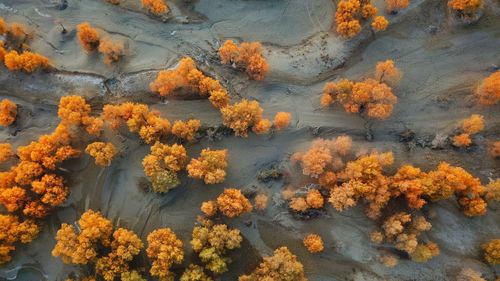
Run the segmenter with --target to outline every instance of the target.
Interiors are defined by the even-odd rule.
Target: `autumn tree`
[[[124,123],[126,124],[130,132],[138,133],[142,140],[148,144],[153,144],[161,139],[161,137],[166,136],[170,131],[170,123],[168,119],[161,118],[159,112],[154,110],[150,111],[148,106],[144,104],[127,102],[117,105],[108,104],[103,107],[102,119],[108,124],[110,128],[116,130]]]
[[[213,281],[213,279],[204,272],[203,267],[194,264],[190,264],[184,272],[180,279],[180,281]]]
[[[3,99],[0,103],[0,126],[2,126],[6,127],[10,125],[16,120],[17,112],[17,105],[8,99]]]
[[[77,25],[77,36],[81,46],[87,52],[91,52],[97,49],[99,45],[100,41],[100,35],[98,30],[90,25],[90,23],[86,22],[84,22]]]
[[[16,243],[22,243],[24,244],[29,243],[38,235],[39,231],[39,226],[32,220],[27,220],[21,221],[20,218],[14,215],[10,215],[0,214],[0,264],[8,263],[11,259],[10,252],[15,250]]]
[[[232,188],[224,189],[223,193],[220,194],[215,201],[207,201],[202,203],[201,210],[208,216],[213,216],[218,210],[224,215],[230,218],[235,217],[247,212],[250,212],[253,208],[248,199],[242,194],[240,190]]]
[[[204,75],[201,71],[197,69],[196,65],[193,59],[189,57],[182,58],[175,69],[160,71],[154,81],[150,83],[150,90],[157,93],[162,97],[166,97],[171,95],[176,91],[181,89],[188,92],[196,93],[205,98],[207,95],[209,100],[213,106],[220,109],[228,105],[230,98],[226,90],[222,86],[219,81],[210,77]]]
[[[173,125],[172,128],[172,134],[173,134],[178,137],[190,142],[194,140],[195,139],[195,135],[199,129],[201,125],[201,124],[200,120],[196,119],[190,119],[186,121],[176,120]]]
[[[324,248],[323,242],[320,236],[316,234],[309,234],[304,238],[303,243],[304,245],[310,253],[316,253],[321,252],[325,249]]]
[[[255,203],[255,208],[258,210],[264,210],[266,209],[268,205],[269,197],[267,194],[263,193],[260,193],[256,195],[254,199]]]
[[[378,63],[376,68],[375,79],[369,78],[359,82],[355,82],[345,79],[343,79],[338,82],[329,82],[325,84],[321,100],[321,106],[327,107],[336,102],[340,103],[346,112],[353,113],[365,113],[367,117],[377,119],[387,119],[392,113],[394,105],[397,101],[397,97],[393,94],[391,86],[399,81],[401,73],[394,65],[393,61],[387,60],[388,61]]]
[[[496,158],[500,158],[500,141],[495,141],[489,145],[489,152],[492,157]]]
[[[322,139],[317,139],[312,142],[308,151],[304,152],[298,152],[292,155],[291,160],[294,163],[299,163],[302,168],[302,173],[313,178],[322,178],[323,175],[331,176],[332,175],[327,173],[335,169],[337,170],[343,167],[342,157],[346,155],[350,152],[352,145],[352,139],[348,136],[340,136],[332,140]]]
[[[352,0],[342,0],[338,2],[335,17],[336,29],[337,33],[343,37],[351,38],[354,37],[361,32],[362,26],[361,27],[362,22],[371,18],[375,18],[378,11],[376,7],[372,5],[370,0],[366,1]],[[377,16],[377,23],[372,23],[372,25],[375,29],[382,26],[382,18]],[[384,17],[385,22],[387,22]]]
[[[167,5],[164,0],[141,0],[142,6],[147,9],[149,13],[156,15],[161,15],[166,13],[169,11],[169,7]]]
[[[244,99],[238,103],[231,105],[225,107],[221,109],[223,123],[234,131],[236,136],[248,137],[248,129],[257,126],[262,119],[263,110],[260,105],[257,101],[249,101]]]
[[[65,96],[61,97],[59,104],[58,111],[58,115],[61,120],[61,123],[69,127],[71,126],[78,127],[84,127],[87,133],[94,135],[99,135],[101,132],[103,126],[103,122],[101,118],[91,116],[91,107],[82,96],[73,95],[75,96]]]
[[[202,150],[199,158],[192,158],[190,162],[187,166],[188,175],[193,178],[202,179],[204,180],[205,184],[214,184],[223,182],[225,180],[227,163],[228,152],[226,148],[226,150],[212,150],[209,148]]]
[[[291,114],[288,112],[279,112],[275,115],[273,123],[275,128],[278,130],[280,130],[288,127],[290,123],[291,118]]]
[[[486,190],[485,199],[488,201],[493,201],[500,202],[500,179],[495,179],[497,180],[492,181],[486,185]]]
[[[488,106],[496,104],[500,101],[500,71],[496,71],[496,72],[492,74],[483,80],[477,89],[475,94],[478,99],[479,104],[483,105]]]
[[[470,268],[462,268],[462,269],[458,275],[457,277],[457,281],[488,281],[480,276],[482,274]]]
[[[173,264],[181,264],[184,258],[183,245],[182,241],[178,239],[174,232],[169,228],[161,228],[150,233],[147,238],[148,244],[146,251],[148,256],[152,262],[150,272],[152,276],[157,277],[161,280],[173,280],[174,276],[170,269]]]
[[[244,42],[239,45],[241,46],[236,45],[232,40],[226,40],[223,45],[219,49],[219,56],[223,64],[233,64],[238,67],[246,69],[246,71],[250,78],[257,80],[263,80],[269,69],[269,65],[262,54],[262,45],[258,42]]]
[[[239,229],[230,229],[224,224],[215,224],[209,220],[200,220],[201,225],[193,227],[191,245],[194,251],[198,254],[201,261],[205,264],[205,268],[216,274],[222,274],[228,270],[228,265],[232,260],[226,256],[228,250],[232,250],[240,247],[242,240]]]
[[[31,73],[39,69],[46,69],[50,67],[49,59],[39,54],[28,51],[23,51],[21,54],[14,50],[13,50],[5,54],[4,59],[4,63],[7,68],[12,71],[23,71],[27,73]]]
[[[8,161],[15,156],[15,153],[13,152],[11,144],[7,143],[0,143],[0,164],[2,164]]]
[[[157,142],[151,147],[151,153],[145,156],[142,163],[144,168],[144,172],[151,182],[155,192],[166,192],[180,184],[180,180],[177,174],[180,171],[186,166],[188,159],[186,150],[182,145],[174,144],[170,146]]]
[[[386,8],[385,8],[387,13],[397,13],[397,11],[404,9],[409,6],[410,2],[409,0],[385,0]]]
[[[389,21],[383,16],[376,16],[373,20],[371,24],[372,29],[377,32],[380,31],[385,31],[387,28],[389,24]]]
[[[470,136],[479,132],[484,129],[484,116],[476,114],[472,114],[469,118],[463,120],[461,124],[461,133],[453,137],[452,144],[457,147],[464,147],[469,146],[472,142]]]
[[[113,229],[111,221],[103,217],[100,212],[89,210],[82,214],[82,215],[78,222],[79,227],[78,230],[72,225],[63,223],[57,232],[56,239],[57,243],[52,251],[52,255],[56,257],[60,257],[64,263],[82,264],[86,264],[90,262],[94,262],[98,256],[97,250],[99,245],[110,246],[111,242],[110,236],[111,236]]]
[[[285,281],[305,281],[309,280],[305,276],[303,265],[298,261],[296,256],[289,251],[287,247],[280,247],[274,251],[274,255],[269,257],[264,257],[263,261],[252,273],[245,275],[239,277],[239,281],[258,281],[262,280]]]
[[[500,239],[493,239],[484,244],[480,245],[484,252],[484,257],[487,262],[493,265],[498,264],[500,264]]]
[[[123,42],[119,41],[114,41],[108,36],[102,38],[99,43],[98,51],[102,54],[104,55],[104,63],[109,65],[113,63],[118,62],[124,55],[124,46]]]
[[[458,17],[462,19],[468,21],[477,18],[478,14],[478,12],[482,9],[483,5],[483,1],[481,0],[449,0],[448,3],[448,7],[452,9]]]
[[[95,158],[95,162],[97,165],[104,166],[110,166],[111,162],[117,153],[118,151],[115,146],[111,143],[97,142],[93,142],[87,146],[85,151],[94,158]]]

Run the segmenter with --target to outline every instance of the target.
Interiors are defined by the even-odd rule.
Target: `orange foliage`
[[[61,119],[61,123],[69,127],[72,126],[84,126],[89,134],[95,135],[99,135],[102,129],[103,123],[102,119],[95,117],[90,116],[91,111],[91,107],[82,96],[65,96],[61,97],[58,110],[58,115]]]
[[[151,144],[159,141],[161,137],[166,135],[170,129],[170,122],[166,119],[161,118],[159,112],[154,110],[150,111],[148,105],[128,102],[117,105],[108,104],[103,107],[102,119],[106,121],[112,129],[118,129],[123,122],[125,122],[130,132],[137,133],[146,143]]]
[[[387,61],[379,62],[377,63],[375,71],[375,79],[382,83],[385,83],[389,85],[396,85],[399,81],[401,79],[402,75],[401,71],[396,67],[393,60],[385,60]]]
[[[403,9],[409,6],[410,1],[408,0],[386,0],[386,11],[389,13]]]
[[[112,40],[108,37],[105,37],[101,39],[99,44],[98,51],[104,55],[104,63],[109,65],[115,62],[118,62],[124,54],[124,47],[123,42],[116,42]]]
[[[482,274],[470,268],[463,268],[457,277],[457,281],[488,281],[480,276],[482,275]]]
[[[493,201],[500,202],[500,179],[497,179],[493,181],[486,185],[486,192],[485,199],[489,201]]]
[[[164,1],[165,0],[141,0],[142,6],[146,8],[148,11],[149,12],[155,15],[160,15],[168,12],[169,11],[169,7],[167,5]]]
[[[25,204],[29,199],[25,189],[17,186],[13,186],[15,187],[9,188],[0,189],[0,202],[5,208],[9,212],[14,212],[18,210],[23,208]]]
[[[267,207],[269,198],[268,195],[267,195],[263,193],[260,193],[256,195],[255,200],[255,208],[258,210],[265,210]]]
[[[17,112],[17,105],[8,99],[3,99],[0,103],[0,126],[2,126],[6,127],[10,125],[16,120]]]
[[[88,22],[84,22],[77,25],[77,36],[80,43],[82,47],[86,52],[90,52],[95,50],[99,45],[100,39],[100,35],[97,29],[93,27]]]
[[[5,35],[7,32],[8,31],[8,27],[5,21],[1,16],[0,18],[0,35]]]
[[[188,158],[185,148],[181,145],[175,144],[171,146],[156,142],[151,148],[151,153],[145,156],[142,162],[146,176],[149,178],[153,186],[154,192],[167,192],[171,189],[176,187],[180,182],[177,173],[186,166]]]
[[[500,158],[500,141],[496,141],[491,144],[490,143],[489,150],[490,155],[494,157],[495,158]]]
[[[377,64],[376,75],[376,79],[367,79],[361,82],[354,82],[344,79],[338,82],[329,82],[325,84],[321,100],[321,106],[326,107],[338,101],[343,107],[345,111],[351,113],[360,113],[362,108],[369,118],[382,119],[386,119],[391,115],[394,105],[397,101],[397,97],[392,93],[392,88],[384,82],[396,83],[401,75],[398,69],[394,67],[393,62],[389,60]]]
[[[386,26],[389,23],[382,17],[375,17],[378,11],[377,8],[372,5],[370,0],[363,1],[357,0],[342,0],[338,2],[335,16],[336,28],[337,33],[344,37],[351,38],[357,35],[361,30],[361,21],[366,19],[373,18],[372,27],[376,30],[385,30]]]
[[[291,209],[297,212],[302,212],[306,211],[309,207],[305,198],[301,197],[292,197],[290,201],[289,206]]]
[[[22,70],[27,73],[31,73],[41,68],[47,69],[50,66],[48,58],[45,57],[39,54],[28,51],[24,51],[20,54],[16,51],[13,50],[5,54],[4,58],[4,62],[7,68],[12,71],[18,71]]]
[[[352,144],[351,138],[347,136],[340,136],[335,139],[328,140],[320,139],[315,140],[311,143],[310,148],[306,153],[297,153],[292,156],[292,162],[298,161],[302,165],[303,171],[302,169],[303,174],[316,178],[320,178],[322,174],[328,172],[327,169],[342,168],[343,165],[341,157],[346,155],[350,151]],[[328,177],[332,180],[332,175],[329,173]],[[323,178],[324,181],[327,178]]]
[[[320,236],[316,234],[309,234],[304,238],[303,243],[304,245],[310,253],[316,253],[321,252],[325,249],[324,248],[323,242]]]
[[[481,245],[481,246],[484,251],[484,257],[487,262],[493,265],[498,264],[500,264],[500,239],[493,239],[488,242]]]
[[[12,40],[16,41],[21,44],[26,41],[29,37],[30,36],[27,31],[25,26],[21,23],[13,22],[12,24],[11,22],[8,32],[8,36],[10,40]]]
[[[449,7],[454,10],[458,13],[463,17],[466,18],[473,18],[483,5],[482,0],[449,0],[448,3],[448,7]]]
[[[242,194],[240,190],[232,188],[228,189],[224,189],[224,192],[217,197],[217,202],[218,210],[228,217],[231,218],[238,216],[244,213],[252,211],[252,206],[246,197]]]
[[[475,134],[479,132],[484,129],[484,117],[481,115],[476,114],[472,114],[469,118],[463,120],[462,127],[462,129],[465,133],[470,134]]]
[[[394,255],[385,255],[380,257],[380,263],[381,261],[384,265],[384,266],[392,268],[393,267],[397,265],[399,261],[398,257]]]
[[[487,106],[497,104],[500,100],[500,71],[497,71],[489,76],[483,80],[477,89],[476,94],[479,104]]]
[[[289,251],[287,247],[282,247],[274,250],[274,256],[264,257],[262,262],[253,272],[248,275],[239,276],[239,281],[258,281],[262,280],[285,281],[305,281],[309,280],[305,276],[303,265],[298,261],[296,256]]]
[[[184,139],[188,141],[193,141],[196,133],[200,127],[202,125],[201,124],[200,120],[195,119],[191,119],[189,120],[184,122],[179,120],[175,121],[172,127],[172,134],[173,134],[178,137]]]
[[[69,194],[69,190],[64,184],[63,178],[59,176],[52,174],[45,174],[40,180],[32,182],[32,191],[40,195],[41,196],[40,201],[43,203],[53,207],[57,206],[61,204],[65,201]]]
[[[11,259],[10,252],[15,250],[15,243],[19,242],[24,243],[28,243],[32,241],[37,235],[39,231],[39,227],[34,221],[30,220],[20,221],[19,217],[12,215],[8,215],[0,214],[0,264],[8,263]]]
[[[231,261],[229,258],[225,257],[227,250],[235,249],[240,247],[242,240],[239,229],[230,229],[224,224],[218,224],[214,225],[212,221],[208,220],[200,220],[201,225],[193,227],[191,245],[194,251],[199,254],[199,257],[207,269],[217,274],[221,274],[228,270],[228,265]]]
[[[264,124],[261,124],[263,110],[257,101],[249,101],[244,99],[238,103],[231,105],[229,105],[221,109],[223,123],[234,131],[236,136],[248,137],[248,129],[254,126],[259,126],[255,129],[258,133]]]
[[[375,153],[363,156],[354,161],[348,162],[344,170],[337,175],[345,182],[339,187],[334,187],[331,191],[329,201],[336,210],[341,211],[347,208],[354,206],[360,198],[364,198],[369,204],[366,210],[367,216],[373,219],[378,218],[381,214],[381,209],[385,207],[390,198],[391,194],[388,186],[389,180],[383,173],[383,167],[393,164],[393,156],[392,152],[382,153],[383,154]]]
[[[273,124],[274,122],[274,127],[278,130],[284,129],[285,128],[289,126],[291,118],[291,114],[288,112],[277,112],[274,118]]]
[[[306,200],[307,204],[309,207],[319,209],[317,208],[322,208],[324,204],[324,200],[319,190],[313,189],[312,189],[307,192]]]
[[[111,162],[118,151],[117,150],[115,146],[111,143],[97,142],[93,142],[86,147],[86,152],[95,158],[95,162],[97,165],[104,166],[110,166]]]
[[[0,41],[0,62],[3,62],[4,60],[5,55],[7,52],[7,51],[4,47],[4,42],[2,41]]]
[[[174,274],[170,272],[170,268],[174,263],[179,264],[184,260],[183,245],[182,241],[178,239],[174,232],[169,228],[161,228],[150,233],[147,238],[148,244],[146,251],[148,256],[152,262],[150,272],[152,276],[157,277],[161,280],[173,280]]]
[[[86,264],[97,259],[97,250],[99,245],[108,246],[111,244],[110,238],[112,231],[112,222],[101,216],[100,212],[96,212],[92,210],[84,212],[78,222],[79,226],[79,232],[77,233],[74,226],[63,223],[57,233],[56,238],[57,242],[51,254],[56,257],[60,257],[64,263],[82,264]]]
[[[270,120],[266,119],[261,119],[252,127],[252,131],[257,134],[266,134],[272,126],[272,124]]]
[[[257,80],[263,80],[265,76],[269,70],[269,65],[265,59],[262,55],[262,45],[258,42],[242,42],[239,47],[231,40],[226,40],[223,45],[219,49],[219,55],[223,64],[227,64],[234,63],[239,67],[245,68],[247,73],[252,79]]]
[[[12,150],[11,144],[7,143],[0,143],[0,164],[2,164],[6,162],[16,155],[14,153]]]
[[[472,142],[471,137],[470,139],[470,134],[464,133],[457,135],[452,138],[452,144],[457,147],[465,147],[469,146]]]
[[[213,200],[208,201],[202,202],[201,208],[200,208],[203,213],[207,216],[209,217],[214,216],[217,212],[218,209],[217,202]]]
[[[176,89],[183,89],[192,92],[198,93],[202,96],[209,96],[209,100],[215,108],[224,108],[229,102],[229,96],[227,92],[218,81],[205,75],[195,67],[196,65],[192,58],[186,57],[181,59],[176,69],[160,71],[156,79],[150,83],[150,87],[151,91],[156,92],[163,97],[173,94]]]
[[[388,20],[383,16],[378,16],[374,18],[371,24],[371,28],[372,27],[374,31],[382,31],[386,30],[389,24]]]
[[[198,159],[192,158],[190,162],[187,166],[187,170],[190,177],[194,178],[203,179],[206,184],[214,184],[223,182],[225,178],[226,174],[225,169],[227,166],[227,160],[228,150],[212,150],[208,149],[203,149],[199,158]]]

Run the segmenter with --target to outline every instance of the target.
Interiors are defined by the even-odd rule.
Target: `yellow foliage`
[[[487,262],[493,265],[498,264],[500,264],[500,239],[493,239],[488,242],[481,245],[482,248],[484,252],[484,257]]]
[[[176,187],[180,182],[177,173],[186,166],[188,158],[185,148],[181,145],[175,144],[171,146],[156,142],[151,148],[151,153],[145,156],[142,163],[144,168],[144,171],[152,183],[153,189],[157,192],[167,192],[171,189]]]
[[[90,155],[95,158],[95,162],[97,165],[104,166],[109,166],[114,157],[117,153],[118,152],[115,146],[111,143],[97,142],[93,142],[86,147],[86,152]]]
[[[207,216],[209,217],[214,216],[217,212],[217,207],[218,209],[217,202],[213,200],[209,200],[209,201],[202,202],[201,208],[200,208],[203,213]]]
[[[375,71],[375,79],[382,83],[382,82],[390,85],[394,85],[398,83],[402,76],[402,74],[400,70],[396,67],[393,60],[387,60],[382,62],[382,61],[377,63]]]
[[[323,207],[324,203],[324,199],[321,194],[319,190],[315,189],[312,189],[307,192],[306,200],[307,204],[310,208],[313,208],[318,209]]]
[[[180,279],[180,281],[213,281],[213,279],[205,273],[202,267],[194,264],[190,264],[183,274]]]
[[[206,184],[214,184],[223,182],[225,178],[226,174],[225,169],[227,166],[227,162],[228,150],[212,150],[208,149],[203,149],[199,158],[198,159],[192,158],[190,162],[187,166],[188,176],[194,178],[203,179]]]
[[[201,226],[196,226],[193,228],[191,244],[193,250],[197,253],[207,269],[217,274],[221,274],[229,269],[227,267],[231,260],[224,256],[228,250],[239,248],[242,241],[242,238],[238,229],[230,229],[224,224],[218,224],[214,225],[210,220],[201,221]]]
[[[64,181],[62,177],[52,174],[45,174],[40,180],[31,182],[32,191],[40,195],[41,196],[40,201],[43,203],[53,207],[57,206],[63,203],[67,198],[69,194],[69,189],[64,185]]]
[[[465,133],[470,134],[475,134],[479,132],[484,129],[484,117],[481,115],[475,114],[473,114],[468,118],[462,121],[462,129]]]
[[[11,259],[10,252],[15,250],[15,243],[19,242],[24,243],[29,243],[37,236],[39,232],[39,228],[37,224],[31,220],[20,221],[19,217],[12,215],[8,215],[0,214],[0,264],[8,263]]]
[[[259,124],[259,127],[263,125],[258,123],[262,120],[262,116],[263,110],[257,101],[249,101],[244,99],[238,103],[231,105],[229,105],[221,109],[223,123],[234,131],[236,136],[248,137],[248,129]]]
[[[81,126],[85,127],[88,133],[94,135],[99,135],[102,129],[103,121],[99,118],[90,116],[91,111],[91,107],[82,96],[73,95],[75,96],[64,96],[60,99],[58,111],[58,115],[61,119],[61,123],[69,127],[72,126]]]
[[[488,184],[487,186],[486,184],[486,192],[485,199],[489,201],[493,201],[500,202],[500,179],[496,179]]]

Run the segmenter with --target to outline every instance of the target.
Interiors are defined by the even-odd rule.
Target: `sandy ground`
[[[34,50],[51,58],[58,71],[28,75],[0,70],[0,98],[8,97],[21,106],[16,126],[0,130],[0,140],[16,146],[23,145],[52,130],[57,124],[57,104],[60,96],[77,93],[88,98],[98,113],[103,103],[131,100],[147,103],[171,120],[196,117],[209,127],[221,125],[220,114],[205,100],[171,100],[162,102],[148,90],[148,85],[159,70],[174,66],[182,56],[192,56],[203,71],[223,82],[236,101],[243,97],[259,100],[268,118],[278,111],[291,111],[294,123],[287,131],[268,136],[251,136],[245,139],[229,136],[214,141],[204,138],[197,143],[187,145],[189,155],[195,158],[204,147],[230,149],[228,176],[223,184],[206,186],[183,175],[181,186],[165,195],[144,192],[145,181],[141,161],[150,148],[139,142],[137,136],[124,132],[120,135],[106,134],[105,139],[113,142],[121,148],[120,156],[110,168],[97,168],[88,156],[65,164],[72,193],[66,204],[47,220],[39,237],[31,244],[19,247],[12,262],[0,268],[0,280],[64,280],[68,273],[86,269],[68,266],[50,255],[56,232],[61,222],[74,222],[87,207],[100,210],[117,225],[132,229],[145,238],[151,230],[161,227],[171,227],[185,243],[186,259],[184,265],[174,268],[179,273],[193,258],[189,245],[191,230],[201,202],[216,197],[224,188],[235,187],[250,191],[265,191],[273,197],[272,206],[265,212],[249,214],[226,222],[242,231],[245,241],[242,249],[234,252],[230,273],[221,276],[219,280],[234,280],[257,265],[261,256],[270,254],[278,246],[287,245],[304,265],[309,280],[455,280],[458,270],[466,266],[479,271],[489,280],[494,280],[500,269],[489,266],[482,260],[479,245],[486,240],[500,237],[500,214],[498,205],[493,204],[485,217],[470,219],[463,216],[454,201],[433,204],[424,210],[434,227],[424,237],[439,243],[442,254],[424,265],[402,259],[397,267],[389,269],[377,262],[377,256],[384,251],[394,251],[389,247],[372,245],[368,236],[376,224],[364,216],[360,207],[343,213],[336,212],[329,206],[320,218],[304,221],[293,218],[278,195],[285,181],[259,182],[256,177],[261,170],[275,163],[295,174],[300,172],[289,164],[288,158],[293,152],[306,148],[314,137],[331,138],[345,133],[353,137],[357,149],[393,150],[396,158],[394,168],[405,163],[411,163],[426,170],[434,168],[441,160],[464,167],[485,183],[500,176],[500,163],[487,155],[486,146],[488,141],[500,139],[500,115],[498,106],[484,108],[476,106],[470,95],[480,80],[496,70],[500,64],[500,9],[491,2],[480,21],[470,26],[459,26],[449,19],[445,1],[414,0],[408,9],[389,18],[392,24],[386,32],[375,34],[366,29],[355,39],[344,41],[331,31],[335,3],[328,0],[200,0],[187,4],[180,0],[171,1],[172,16],[167,22],[145,15],[136,1],[126,0],[120,8],[97,0],[68,0],[68,8],[61,10],[51,0],[1,0],[0,15],[8,21],[22,21],[37,34],[31,44]],[[375,62],[391,58],[405,74],[395,93],[399,99],[392,116],[384,122],[373,122],[369,131],[362,117],[345,113],[339,108],[321,109],[318,104],[324,82],[343,78],[360,79],[372,75]],[[249,81],[245,74],[219,63],[215,51],[226,38],[261,41],[272,70],[264,82]],[[84,54],[76,40],[75,24],[88,21],[126,43],[128,48],[125,60],[114,67],[104,65],[99,56]],[[486,120],[486,129],[473,138],[475,145],[468,149],[455,149],[448,145],[441,149],[431,149],[431,142],[437,134],[451,134],[459,121],[472,113],[483,114]],[[325,241],[327,251],[318,255],[308,254],[300,241],[309,232],[319,233]],[[407,143],[399,142],[399,134],[407,129],[415,132],[415,139]],[[383,8],[382,1],[375,1],[378,7]],[[62,26],[69,31],[61,34]]]

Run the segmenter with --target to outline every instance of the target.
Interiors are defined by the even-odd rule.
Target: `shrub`
[[[225,178],[226,174],[225,170],[227,166],[227,157],[228,153],[227,150],[217,150],[203,149],[199,158],[198,159],[192,158],[190,162],[187,166],[188,176],[194,178],[203,179],[206,184],[214,184],[223,182]]]
[[[111,143],[97,142],[93,142],[86,147],[86,152],[95,158],[95,162],[97,165],[104,166],[110,166],[111,162],[118,151],[117,150],[115,146]]]
[[[316,234],[309,234],[304,238],[303,243],[304,245],[310,253],[316,253],[321,252],[325,249],[324,248],[323,242],[320,236]]]
[[[0,126],[2,126],[6,127],[10,125],[16,120],[17,112],[17,105],[11,101],[7,99],[3,99],[0,103]]]
[[[266,60],[262,55],[262,45],[258,42],[244,42],[239,45],[241,46],[236,45],[232,40],[226,40],[223,45],[219,49],[219,54],[222,64],[229,64],[233,63],[242,68],[245,68],[247,73],[252,79],[257,80],[263,80],[265,76],[269,70],[269,66]]]
[[[478,99],[479,104],[483,105],[488,106],[496,104],[500,101],[500,71],[497,71],[489,76],[483,80],[477,89],[475,94]]]

